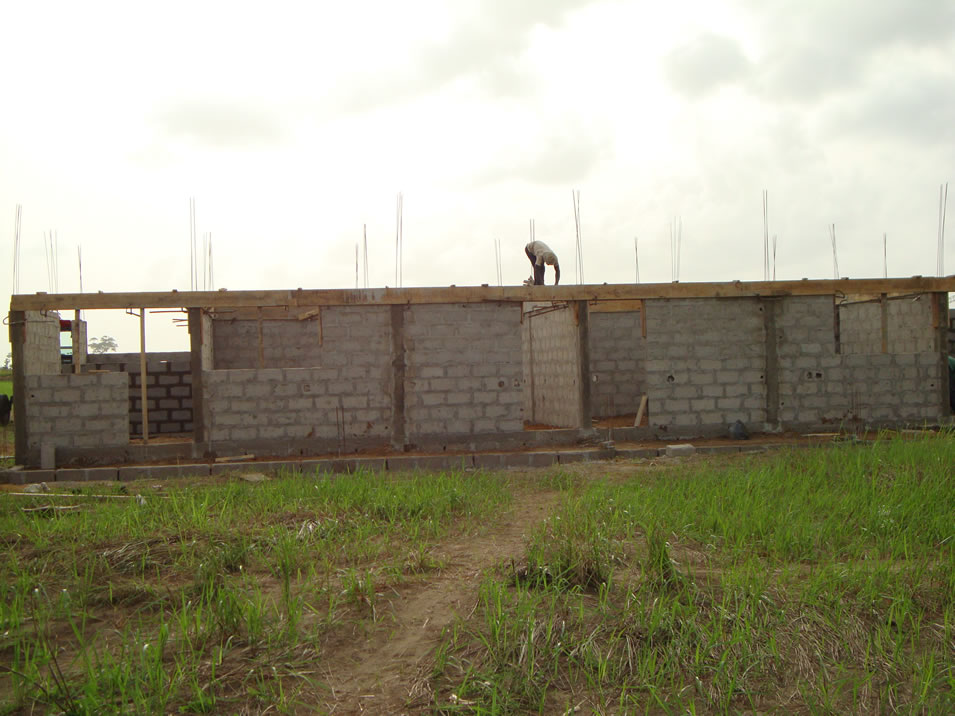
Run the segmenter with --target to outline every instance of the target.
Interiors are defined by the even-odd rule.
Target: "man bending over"
[[[555,285],[559,285],[560,273],[559,263],[555,254],[544,242],[535,240],[527,244],[525,248],[525,252],[533,267],[534,275],[534,285],[544,285],[545,264],[554,266],[555,275]]]

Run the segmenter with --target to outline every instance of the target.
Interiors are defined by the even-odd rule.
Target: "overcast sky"
[[[355,247],[367,223],[371,286],[394,285],[396,193],[404,193],[404,286],[496,284],[494,239],[502,241],[504,284],[519,284],[531,271],[523,252],[529,220],[561,259],[564,283],[576,281],[573,189],[580,189],[584,266],[587,283],[635,281],[634,238],[638,236],[641,281],[671,280],[670,224],[682,219],[681,282],[763,279],[763,189],[769,192],[769,234],[778,236],[776,278],[833,277],[829,225],[836,224],[840,274],[852,277],[882,276],[882,233],[887,233],[889,276],[937,273],[938,186],[955,175],[955,3],[949,0],[706,0],[665,3],[633,0],[485,0],[352,2],[5,3],[0,51],[0,297],[11,294],[15,205],[22,204],[20,293],[50,290],[42,233],[58,232],[59,292],[78,291],[77,246],[82,246],[85,291],[185,290],[190,287],[189,198],[195,196],[198,234],[212,233],[215,288],[346,288],[355,286]],[[122,350],[138,350],[138,321],[127,316],[88,312],[91,335],[115,335]],[[149,349],[185,349],[188,338],[163,313],[150,320]],[[946,273],[953,273],[955,246],[947,240]]]

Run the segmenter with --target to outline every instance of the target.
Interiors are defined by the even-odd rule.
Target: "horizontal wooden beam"
[[[630,312],[641,311],[643,307],[643,303],[641,299],[625,299],[623,300],[598,300],[589,302],[589,311],[592,313],[615,312]]]
[[[203,308],[212,309],[279,306],[292,308],[323,306],[470,303],[490,302],[627,300],[677,298],[718,298],[805,295],[856,295],[946,292],[955,292],[955,275],[943,278],[921,277],[889,279],[862,279],[700,283],[623,284],[495,287],[484,286],[353,289],[317,289],[183,292],[91,293],[15,295],[11,297],[11,310],[18,311],[166,308]]]

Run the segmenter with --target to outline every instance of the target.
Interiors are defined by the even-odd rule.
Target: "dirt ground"
[[[323,649],[324,673],[319,677],[330,689],[324,700],[315,706],[335,714],[414,714],[427,709],[432,697],[427,681],[431,656],[441,641],[444,629],[451,626],[457,616],[466,616],[477,606],[478,590],[484,570],[523,556],[524,538],[534,526],[548,515],[558,499],[557,491],[520,492],[508,511],[493,527],[476,536],[469,536],[442,545],[433,555],[447,565],[427,582],[390,590],[387,596],[387,615],[367,632],[367,625],[357,625],[352,633],[338,634]]]

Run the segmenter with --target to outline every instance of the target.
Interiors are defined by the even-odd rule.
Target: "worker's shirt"
[[[559,264],[555,253],[542,241],[532,241],[526,245],[526,251],[530,254],[536,256],[536,265],[540,266],[545,264],[555,266]]]

